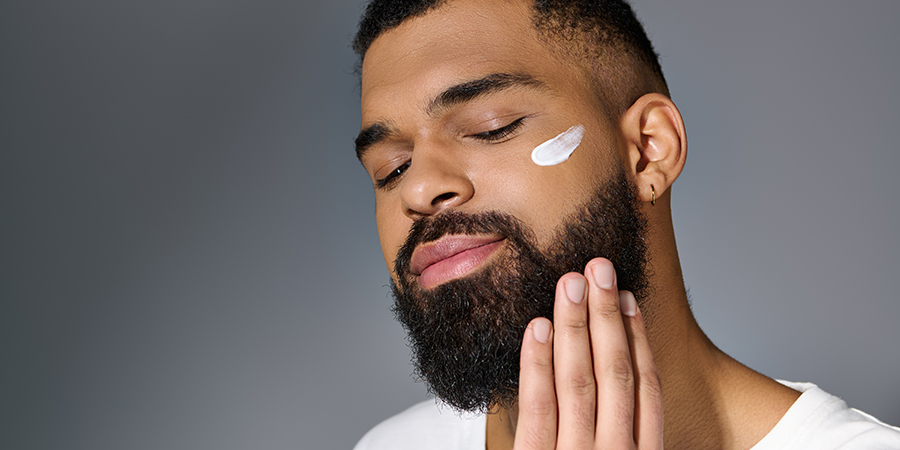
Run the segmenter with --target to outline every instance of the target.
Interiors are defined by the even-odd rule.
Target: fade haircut
[[[643,27],[626,0],[535,0],[532,7],[533,13],[532,22],[544,42],[557,53],[580,64],[611,117],[618,118],[642,95],[653,92],[670,96],[658,57]],[[365,54],[371,45],[380,35],[410,19],[421,16],[451,0],[371,0],[360,20],[357,33],[353,41],[353,48],[359,57],[357,71],[360,75]]]

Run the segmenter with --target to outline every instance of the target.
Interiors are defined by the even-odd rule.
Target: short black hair
[[[533,21],[535,28],[568,53],[574,52],[590,64],[600,94],[618,115],[622,112],[643,94],[653,92],[669,95],[659,58],[641,23],[626,0],[534,0],[533,7],[534,12]],[[358,30],[353,40],[353,48],[359,58],[357,68],[360,73],[365,54],[371,45],[380,35],[410,19],[420,16],[452,0],[371,0],[359,22]]]

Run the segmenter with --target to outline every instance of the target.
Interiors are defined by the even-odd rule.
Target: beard
[[[641,306],[648,293],[647,254],[645,241],[646,221],[639,211],[635,186],[620,171],[596,190],[589,201],[564,220],[545,251],[539,251],[534,233],[517,218],[498,212],[469,214],[453,211],[416,220],[395,261],[398,283],[390,282],[394,303],[392,310],[407,332],[417,378],[424,380],[430,392],[457,410],[484,413],[497,406],[510,407],[515,403],[518,391],[520,351],[524,332],[529,322],[536,317],[553,318],[556,284],[561,276],[569,272],[583,273],[586,263],[596,257],[605,257],[614,264],[619,289],[632,291]],[[502,236],[505,244],[492,260],[468,276],[448,281],[429,290],[423,290],[410,270],[411,255],[417,246],[434,241],[449,234]]]

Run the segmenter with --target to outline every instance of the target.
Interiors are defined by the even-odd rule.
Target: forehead
[[[397,27],[387,31],[374,41],[365,56],[362,69],[362,106],[363,124],[385,114],[384,107],[394,108],[405,104],[422,106],[428,97],[445,87],[492,73],[526,73],[543,80],[558,78],[565,65],[542,42],[537,31],[532,24],[532,8],[529,0],[454,0],[421,16],[409,19]]]

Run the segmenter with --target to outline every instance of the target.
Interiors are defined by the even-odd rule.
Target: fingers
[[[557,431],[557,402],[554,384],[553,361],[553,332],[551,322],[545,318],[536,318],[530,322],[524,334],[520,362],[520,369],[518,415],[515,438],[515,450],[555,449]]]
[[[553,324],[546,318],[535,318],[529,325],[524,335],[521,356],[518,414],[514,448],[519,450],[534,449],[580,449],[585,448],[662,449],[662,398],[657,368],[653,359],[642,316],[631,293],[618,290],[615,273],[609,260],[598,258],[588,263],[584,274],[570,273],[561,277],[556,289]]]
[[[590,332],[590,340],[593,352],[593,368],[597,381],[597,412],[596,439],[599,448],[630,448],[634,447],[635,393],[631,353],[620,304],[615,272],[610,261],[597,258],[588,263],[585,274],[589,281],[589,303],[588,308]]]
[[[642,315],[638,308],[633,293],[626,291],[621,291],[620,296],[622,308],[626,316],[625,321],[625,326],[630,344],[636,383],[635,425],[634,436],[638,449],[663,449],[663,415],[662,392],[658,370],[651,352]],[[634,313],[629,315],[629,310]]]
[[[555,336],[553,350],[557,395],[559,407],[558,448],[565,449],[591,448],[594,439],[597,387],[592,364],[591,347],[588,325],[587,283],[583,275],[572,273],[562,276],[557,286],[554,313]]]

